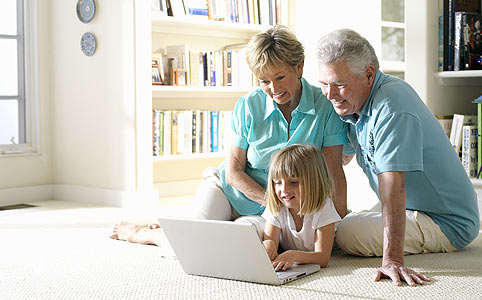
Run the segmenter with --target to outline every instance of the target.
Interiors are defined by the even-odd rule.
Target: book
[[[221,52],[223,53],[223,85],[226,86],[232,86],[232,50],[225,50]]]
[[[469,177],[473,178],[477,177],[477,170],[478,172],[477,163],[477,125],[470,125],[468,126],[463,126],[462,132],[463,136],[462,149],[462,163],[466,172]]]
[[[218,152],[219,150],[219,138],[218,131],[219,121],[218,116],[219,118],[219,112],[217,111],[211,111],[210,114],[210,126],[211,146],[211,152]]]
[[[478,13],[462,13],[461,22],[461,28],[464,34],[463,43],[463,56],[464,70],[482,70],[482,14]]]
[[[482,166],[482,115],[482,95],[471,102],[477,105],[477,133],[478,131],[477,140],[478,145],[477,152],[477,169],[480,170]],[[478,178],[480,174],[478,174],[477,178]]]
[[[171,154],[176,155],[174,154],[179,154],[178,151],[178,111],[176,110],[174,110],[172,111],[171,112]]]
[[[166,110],[162,113],[164,113],[164,135],[163,133],[164,140],[164,144],[163,155],[170,155],[172,154],[171,149],[171,144],[172,136],[171,138],[172,115],[172,111],[168,110]]]
[[[153,141],[153,156],[159,156],[160,154],[160,124],[160,111],[155,109],[153,109],[152,114],[153,121],[152,121]]]
[[[462,12],[455,12],[455,33],[454,56],[454,70],[475,70],[482,69],[482,32],[481,28],[482,24],[482,14]]]
[[[453,147],[457,154],[461,157],[462,149],[462,130],[464,125],[476,125],[476,121],[477,115],[470,115],[454,114],[450,136],[450,141]]]
[[[168,1],[170,5],[171,14],[169,15],[178,18],[186,16],[186,13],[184,5],[183,0],[168,0]]]
[[[442,127],[447,135],[448,138],[450,138],[450,134],[452,126],[453,119],[453,115],[436,115],[436,117]]]
[[[204,86],[204,82],[203,59],[203,52],[199,51],[195,51],[191,50],[190,53],[190,66],[189,70],[190,78],[190,85],[193,86]]]
[[[207,0],[183,0],[185,8],[185,11],[188,16],[204,19],[209,19],[208,2]]]

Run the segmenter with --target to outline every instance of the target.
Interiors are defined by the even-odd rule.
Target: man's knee
[[[338,246],[344,251],[350,254],[360,256],[381,256],[383,253],[383,227],[381,223],[369,217],[357,215],[356,214],[345,217],[339,224],[336,232],[335,239]]]

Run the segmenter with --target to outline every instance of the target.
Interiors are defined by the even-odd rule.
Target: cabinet
[[[266,29],[266,26],[237,23],[233,23],[203,19],[166,17],[156,12],[151,12],[151,53],[158,53],[170,45],[188,44],[190,49],[204,52],[220,50],[228,45],[246,44],[252,36]],[[239,87],[215,86],[209,87],[152,85],[152,108],[164,110],[188,109],[232,111],[238,98],[252,89],[252,87]],[[216,167],[225,159],[225,153],[219,152],[197,154],[157,156],[153,157],[153,177],[154,187],[160,191],[160,196],[168,196],[173,195],[168,191],[175,189],[177,195],[181,189],[185,194],[193,193],[201,177],[203,171],[207,166]]]

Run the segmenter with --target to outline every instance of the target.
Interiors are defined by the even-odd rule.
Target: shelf
[[[153,161],[180,160],[187,160],[192,159],[192,160],[208,158],[225,158],[226,154],[223,152],[212,152],[210,153],[203,153],[189,154],[169,155],[157,156],[153,156]]]
[[[237,37],[248,40],[255,34],[267,28],[266,26],[249,24],[207,20],[188,16],[184,17],[171,17],[163,16],[159,13],[153,12],[151,16],[151,29],[153,33],[171,34],[178,35],[191,35],[207,37],[215,37],[216,39]]]
[[[465,71],[447,71],[436,73],[434,75],[438,78],[442,85],[453,86],[482,86],[482,70],[467,70]]]
[[[158,99],[166,99],[189,98],[193,98],[197,99],[202,98],[207,98],[211,99],[215,98],[236,98],[249,92],[254,89],[251,87],[244,88],[236,87],[221,86],[217,87],[204,87],[182,86],[152,86],[152,97]]]

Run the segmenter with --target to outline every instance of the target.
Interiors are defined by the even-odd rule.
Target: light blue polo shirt
[[[261,88],[241,97],[237,102],[232,116],[231,125],[234,137],[233,142],[234,146],[247,150],[247,156],[246,173],[258,183],[266,189],[271,155],[280,149],[291,144],[311,144],[319,147],[341,145],[348,143],[346,132],[347,125],[339,119],[331,104],[322,93],[320,88],[311,85],[302,77],[302,95],[298,106],[292,113],[292,121],[288,124],[278,107],[277,103],[266,95]],[[241,215],[259,215],[263,213],[265,207],[249,199],[236,189],[226,183],[225,176],[225,161],[218,169],[224,193],[235,210]]]
[[[389,171],[405,171],[406,209],[410,210],[421,211],[430,216],[456,248],[461,249],[470,243],[478,234],[480,225],[476,193],[458,157],[438,121],[412,88],[404,81],[378,71],[369,97],[357,121],[353,115],[340,117],[349,124],[348,135],[352,147],[344,147],[344,153],[356,152],[357,160],[367,176],[373,190],[379,195],[377,174]]]

